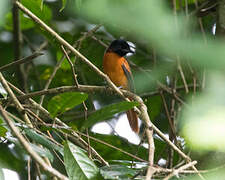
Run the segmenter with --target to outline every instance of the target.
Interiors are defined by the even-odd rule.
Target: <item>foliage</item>
[[[224,99],[225,87],[224,69],[225,65],[224,37],[222,22],[219,18],[222,14],[218,10],[221,3],[207,0],[167,1],[145,0],[141,1],[127,0],[97,0],[93,1],[79,0],[57,0],[53,1],[35,0],[20,0],[22,4],[56,32],[76,49],[98,68],[102,71],[102,58],[105,50],[112,40],[122,38],[134,43],[136,51],[134,55],[126,57],[130,63],[134,77],[136,94],[141,97],[148,110],[148,114],[152,122],[164,135],[193,161],[198,160],[197,169],[207,170],[202,175],[208,179],[221,179],[223,175],[224,153],[225,103]],[[54,169],[71,179],[145,179],[148,169],[148,140],[145,134],[145,124],[141,122],[139,135],[130,131],[128,123],[123,127],[118,127],[121,122],[128,120],[124,118],[124,112],[134,107],[140,108],[140,102],[126,102],[108,87],[107,82],[78,56],[68,51],[65,45],[69,59],[62,50],[62,44],[51,34],[37,23],[25,13],[19,10],[19,21],[22,38],[22,42],[17,42],[15,7],[7,1],[0,1],[0,71],[6,80],[22,91],[9,86],[18,99],[24,109],[20,110],[5,87],[0,82],[0,106],[4,107],[6,114],[19,130],[33,151],[40,157],[48,159]],[[0,112],[0,179],[6,179],[3,169],[10,169],[18,173],[19,179],[36,179],[39,175],[51,180],[52,174],[40,167],[34,158],[30,158],[28,150],[21,145],[20,140],[9,127],[3,116]],[[188,162],[183,159],[182,155],[154,131],[154,143],[155,147],[154,160],[154,179],[162,179],[170,174],[174,179],[188,179],[192,180],[201,178],[190,168],[195,175],[191,175],[184,169],[179,169]],[[11,65],[7,68],[1,69],[6,65],[24,57],[29,56],[39,49],[42,54],[19,65]],[[32,127],[24,120],[24,112],[31,121]],[[172,174],[173,168],[178,169],[179,176]],[[216,35],[213,30],[215,23],[217,24]],[[104,125],[103,131],[95,130]],[[79,82],[78,86],[74,83],[75,79]]]

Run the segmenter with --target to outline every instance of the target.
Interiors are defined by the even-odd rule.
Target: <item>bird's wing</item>
[[[126,60],[122,65],[122,68],[126,77],[128,80],[128,87],[130,91],[135,92],[134,83],[133,77],[131,72],[130,69],[129,65]]]

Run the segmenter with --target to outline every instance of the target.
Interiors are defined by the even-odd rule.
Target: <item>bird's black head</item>
[[[131,50],[129,45],[125,40],[119,39],[117,40],[115,40],[112,42],[107,50],[107,51],[111,51],[116,53],[122,57],[126,55],[128,53],[133,53],[135,52]]]

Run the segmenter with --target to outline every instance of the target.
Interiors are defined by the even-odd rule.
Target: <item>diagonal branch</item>
[[[32,127],[32,122],[31,124],[30,120],[27,115],[23,107],[16,97],[15,95],[8,85],[7,82],[3,76],[1,72],[0,73],[0,81],[2,84],[4,88],[12,99],[13,103],[15,104],[16,108],[18,111],[22,116],[25,121],[29,127]]]

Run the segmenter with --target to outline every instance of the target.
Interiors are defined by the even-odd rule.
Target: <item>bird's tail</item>
[[[131,109],[126,112],[129,123],[131,128],[135,133],[139,133],[138,118],[137,113],[133,110],[135,109]]]

